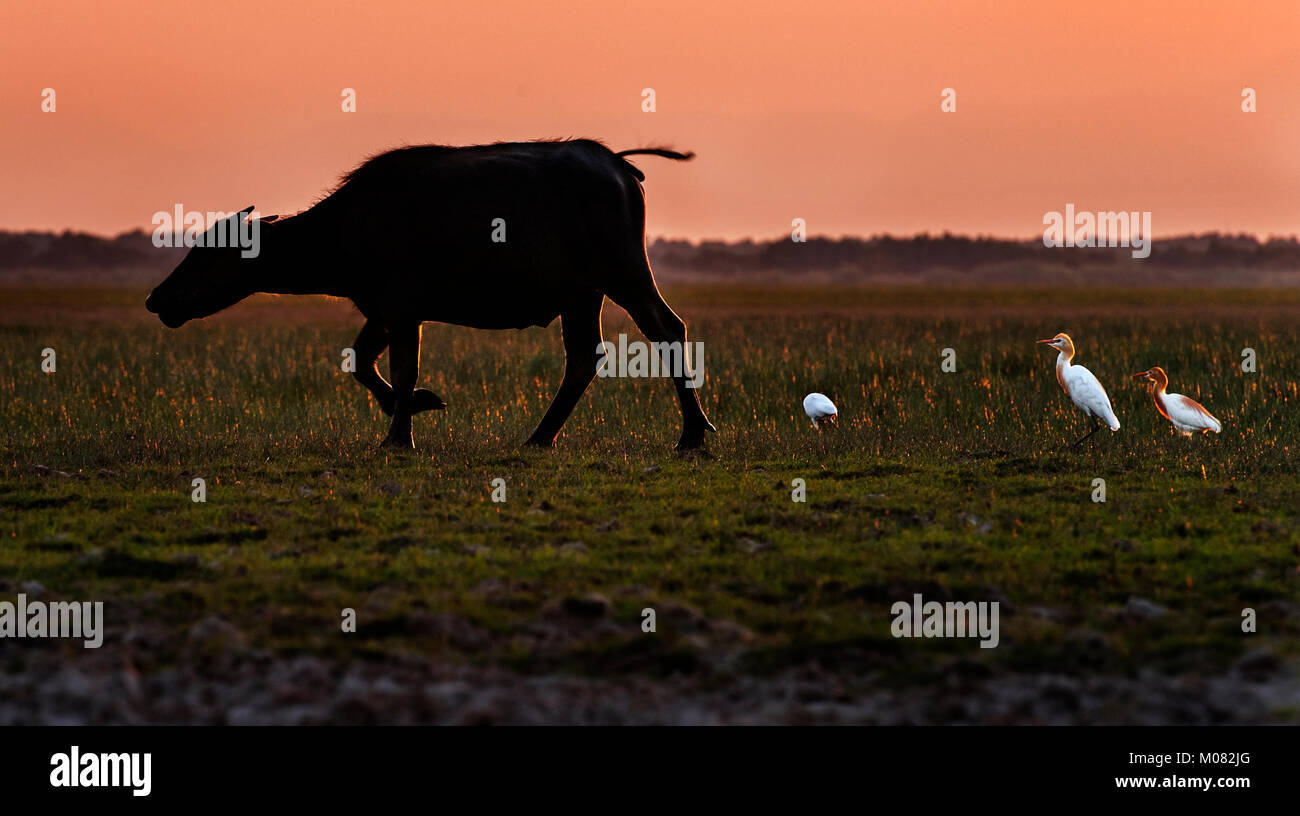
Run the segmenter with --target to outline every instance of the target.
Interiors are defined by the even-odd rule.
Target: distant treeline
[[[813,238],[797,243],[788,238],[766,241],[721,242],[656,239],[650,245],[651,261],[675,278],[798,277],[807,272],[833,272],[835,280],[868,279],[882,275],[905,275],[938,270],[965,272],[1012,267],[1031,268],[1113,267],[1117,273],[1132,264],[1151,265],[1166,271],[1220,269],[1271,271],[1300,271],[1300,244],[1295,237],[1260,241],[1249,235],[1206,234],[1155,240],[1149,259],[1134,259],[1130,248],[1047,248],[1038,240],[1022,241],[946,234],[924,234],[903,238],[884,235],[867,238]],[[0,279],[40,280],[47,271],[51,279],[81,278],[123,280],[148,279],[175,266],[186,250],[153,247],[150,233],[138,229],[110,239],[82,232],[0,232]]]
[[[154,271],[174,266],[184,254],[184,250],[154,247],[150,233],[138,230],[110,238],[79,232],[16,232],[0,231],[0,272],[46,270],[60,272],[118,270]]]
[[[1282,270],[1300,270],[1300,244],[1295,237],[1275,238],[1262,242],[1249,235],[1206,234],[1154,240],[1149,258],[1136,260],[1130,247],[1048,248],[1040,240],[1020,241],[981,237],[972,238],[945,233],[941,235],[920,234],[906,239],[886,235],[867,238],[810,238],[802,244],[789,240],[691,243],[687,241],[657,239],[651,247],[651,258],[679,269],[715,274],[733,274],[754,271],[786,271],[853,269],[865,274],[911,272],[936,269],[971,270],[981,267],[1014,264],[1045,266],[1090,266],[1152,264],[1164,267],[1193,269],[1226,268]]]

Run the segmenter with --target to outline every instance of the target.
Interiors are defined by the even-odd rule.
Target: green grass
[[[1300,294],[1289,291],[812,289],[700,287],[670,290],[667,297],[705,347],[704,406],[721,433],[710,439],[712,458],[679,458],[670,451],[681,421],[667,380],[597,379],[550,453],[518,449],[544,411],[564,366],[558,328],[492,333],[431,324],[426,327],[420,381],[448,401],[447,411],[416,417],[416,455],[379,452],[387,419],[338,364],[361,322],[344,303],[263,297],[216,319],[169,332],[144,313],[138,291],[9,289],[0,294],[0,536],[0,570],[11,590],[34,579],[62,598],[107,600],[110,632],[143,621],[182,632],[209,614],[230,620],[256,645],[280,653],[380,659],[395,654],[504,664],[523,671],[768,672],[808,662],[889,683],[938,681],[955,660],[997,671],[1216,672],[1260,644],[1292,655],[1300,625],[1281,611],[1300,597],[1300,424],[1296,422]],[[889,635],[889,606],[919,591],[931,600],[1001,600],[1001,647],[982,651],[972,640],[898,641]],[[1054,381],[1053,354],[1033,341],[1070,331],[1079,357],[1107,386],[1124,428],[1069,449],[1088,426]],[[1130,374],[1156,365],[1223,421],[1222,435],[1188,440],[1175,435]],[[840,408],[840,426],[817,434],[800,410],[803,395],[824,391]],[[595,592],[612,600],[611,624],[586,626],[563,602]],[[1145,620],[1122,612],[1131,595],[1165,605],[1170,614]],[[610,306],[604,334],[639,333]],[[643,607],[660,610],[658,633],[642,634],[639,625]],[[1260,610],[1259,634],[1241,633],[1242,608]],[[360,632],[340,633],[340,609],[357,609]],[[166,665],[178,656],[158,645],[144,665]],[[207,503],[190,501],[192,478],[207,480]],[[1257,350],[1259,371],[1241,371],[1242,348]],[[507,480],[508,502],[491,502],[492,479]],[[55,348],[57,373],[41,373],[40,353]],[[806,479],[807,503],[791,502],[793,478]],[[940,371],[943,348],[956,350],[957,372]],[[1107,502],[1092,502],[1093,479],[1105,479]],[[71,475],[33,473],[36,464]]]

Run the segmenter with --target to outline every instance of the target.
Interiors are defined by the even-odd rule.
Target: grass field
[[[949,689],[968,680],[985,690],[1031,676],[1146,678],[1293,680],[1300,624],[1299,291],[1125,289],[1121,290],[674,288],[665,294],[706,350],[702,404],[719,431],[706,458],[673,455],[680,419],[668,380],[597,379],[549,453],[518,448],[544,411],[564,366],[558,328],[496,333],[427,324],[420,381],[447,400],[447,410],[415,418],[416,454],[380,452],[386,417],[339,364],[361,321],[348,304],[310,299],[256,299],[216,318],[169,332],[142,309],[143,293],[127,289],[46,290],[28,287],[0,291],[0,535],[0,596],[10,599],[25,586],[50,598],[106,601],[108,636],[99,656],[65,644],[0,643],[10,692],[53,666],[147,677],[182,668],[220,674],[231,660],[314,659],[327,666],[435,664],[518,675],[677,685],[719,694],[811,670],[828,701]],[[998,649],[959,639],[907,640],[891,637],[889,606],[920,591],[927,600],[1000,601],[1003,615]],[[1107,387],[1123,428],[1069,448],[1089,427],[1054,381],[1054,354],[1033,341],[1069,331],[1079,356]],[[1223,421],[1222,435],[1177,437],[1131,374],[1155,365]],[[1066,705],[1065,721],[1132,721],[1132,702],[1116,699]],[[799,406],[808,391],[826,392],[841,409],[839,427],[814,432]],[[1203,720],[1295,720],[1294,696],[1250,716],[1220,702]],[[641,337],[617,308],[606,305],[604,335]],[[925,720],[999,720],[991,715],[933,711]],[[82,720],[121,720],[119,707],[92,714],[69,704]],[[358,632],[341,632],[342,609],[357,610]],[[1257,610],[1258,632],[1242,633],[1243,608]],[[42,349],[57,351],[57,372],[41,372]],[[191,502],[193,478],[206,479],[207,502]],[[657,610],[657,632],[641,631],[644,608]],[[1242,372],[1242,349],[1255,349],[1258,371]],[[1043,721],[1031,706],[1000,721]],[[491,501],[494,478],[506,480],[507,502]],[[791,501],[794,478],[806,480],[807,502]],[[956,372],[941,372],[944,348],[956,352]],[[1106,502],[1093,502],[1094,479],[1105,479]],[[186,719],[154,707],[144,719]]]

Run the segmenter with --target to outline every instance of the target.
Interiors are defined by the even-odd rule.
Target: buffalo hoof
[[[413,439],[409,438],[404,439],[398,438],[388,437],[379,445],[382,450],[397,452],[401,453],[406,452],[411,452],[415,450]]]
[[[436,394],[430,390],[421,388],[414,391],[412,413],[418,413],[433,410],[441,410],[446,407],[446,403]]]
[[[542,449],[553,449],[555,446],[555,440],[533,436],[524,442],[524,447]]]
[[[697,431],[688,431],[684,432],[675,446],[675,450],[682,453],[701,451],[705,449],[705,431],[701,429]]]
[[[446,404],[440,397],[430,390],[421,388],[413,391],[412,414],[433,410],[440,410],[445,408]],[[394,402],[392,397],[390,393],[384,398],[379,399],[381,409],[385,415],[392,416],[394,412]]]

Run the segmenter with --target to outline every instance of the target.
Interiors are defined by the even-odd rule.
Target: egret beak
[[[837,425],[837,415],[831,415],[826,419],[831,423]]]
[[[1150,370],[1146,370],[1148,371],[1139,372],[1132,375],[1133,378],[1139,378],[1148,377],[1150,373]]]
[[[1035,341],[1039,344],[1046,344],[1050,345],[1056,342],[1056,338],[1050,338],[1052,339],[1047,339]]]

